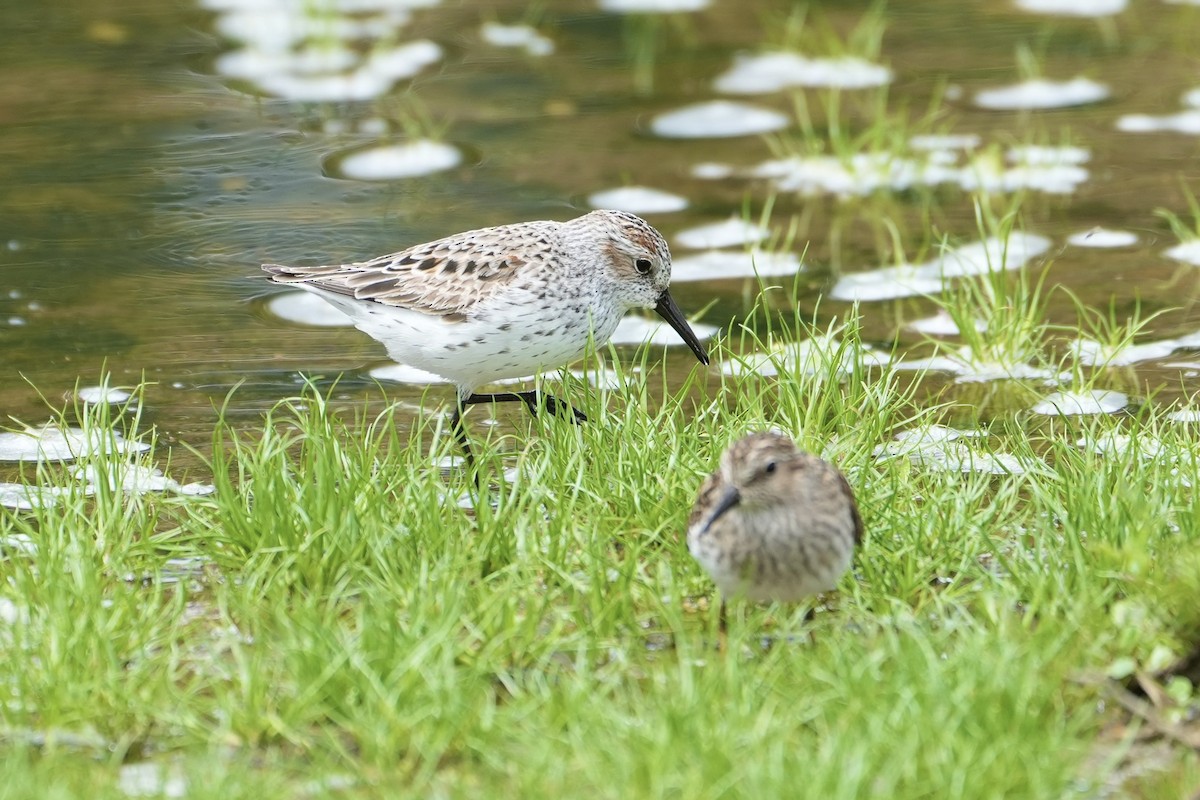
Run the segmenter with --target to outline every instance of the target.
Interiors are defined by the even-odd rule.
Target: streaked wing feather
[[[561,223],[538,221],[465,232],[366,261],[349,264],[306,267],[262,265],[273,281],[283,284],[310,284],[325,290],[359,299],[441,316],[462,315],[509,284],[528,261],[528,251],[525,258],[514,255],[514,251],[536,244],[535,250],[549,260],[559,258],[556,232]]]

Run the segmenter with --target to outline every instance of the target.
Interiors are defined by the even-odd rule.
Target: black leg
[[[465,424],[463,420],[464,402],[460,401],[456,403],[455,409],[450,418],[449,426],[452,430],[457,441],[464,453],[468,467],[473,466],[474,462],[473,453],[470,446],[469,438]]]
[[[586,415],[564,402],[548,394],[540,393],[535,390],[521,392],[493,393],[484,394],[474,393],[462,400],[462,405],[470,405],[494,402],[523,402],[533,416],[537,416],[540,410],[543,409],[554,415],[561,415],[565,410],[570,412],[572,422],[579,423],[587,421]]]

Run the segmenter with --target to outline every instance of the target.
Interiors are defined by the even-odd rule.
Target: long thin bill
[[[705,365],[709,364],[707,353],[668,291],[664,291],[654,309],[681,337],[690,348],[701,363]]]

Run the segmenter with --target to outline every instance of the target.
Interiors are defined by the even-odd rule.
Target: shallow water
[[[674,243],[681,232],[727,221],[747,208],[754,223],[774,192],[770,180],[749,173],[778,155],[762,135],[672,138],[655,135],[657,119],[687,106],[722,99],[792,116],[791,90],[723,95],[714,86],[740,55],[779,49],[786,5],[766,0],[715,0],[700,11],[662,16],[607,14],[592,2],[547,2],[531,17],[522,3],[387,3],[382,31],[364,26],[364,14],[328,14],[317,34],[336,58],[380,61],[405,43],[431,41],[439,57],[378,95],[353,84],[368,99],[307,101],[282,98],[278,72],[259,82],[230,66],[230,54],[271,23],[242,13],[271,3],[124,3],[7,4],[0,16],[8,31],[0,96],[0,412],[35,424],[47,418],[40,392],[52,403],[110,370],[116,386],[151,381],[142,409],[168,437],[203,444],[219,404],[236,385],[231,415],[252,427],[263,407],[298,390],[302,374],[336,378],[346,398],[378,393],[367,371],[386,362],[381,347],[353,329],[299,325],[272,314],[265,301],[277,293],[257,269],[262,261],[317,263],[362,259],[460,230],[532,218],[566,219],[588,210],[588,196],[632,184],[684,197],[687,209],[646,214],[673,243],[677,259],[705,254]],[[1025,231],[1051,240],[1050,278],[1096,308],[1114,307],[1117,317],[1173,309],[1152,321],[1146,339],[1179,339],[1200,329],[1192,304],[1198,268],[1164,255],[1179,242],[1156,208],[1190,218],[1184,188],[1200,195],[1195,168],[1200,135],[1177,132],[1128,133],[1130,115],[1183,115],[1200,81],[1193,57],[1200,7],[1146,1],[1104,20],[1028,13],[1009,3],[930,0],[897,4],[888,12],[879,63],[891,69],[888,108],[938,109],[928,133],[970,134],[998,151],[1028,143],[1087,148],[1086,177],[1065,192],[1031,191],[1023,206]],[[841,275],[932,260],[941,235],[959,246],[980,240],[970,195],[951,183],[878,193],[866,199],[777,193],[768,224],[776,247],[793,225],[792,254],[804,258],[797,296],[802,315],[827,321],[850,307],[826,296]],[[976,107],[977,93],[1021,82],[1017,49],[1030,47],[1044,77],[1065,83],[1081,75],[1109,87],[1108,100],[1046,111],[994,111]],[[457,149],[462,164],[423,177],[371,180],[342,178],[348,157],[380,145],[406,144],[431,132]],[[728,331],[749,308],[745,277],[681,282],[673,291],[681,307]],[[1170,401],[1198,387],[1194,354],[1177,351],[1131,365],[1118,387]],[[925,298],[864,303],[866,338],[884,345],[917,345],[923,337],[903,324],[931,316],[936,307]],[[867,3],[811,4],[801,50],[818,50],[834,33],[845,37],[866,13]],[[483,40],[483,23],[529,23],[551,44],[501,47]],[[866,130],[877,117],[873,89],[841,94],[842,122]],[[1098,227],[1135,233],[1137,243],[1111,249],[1069,246],[1068,237]],[[288,67],[290,93],[351,91],[310,81],[313,65]],[[825,119],[820,91],[802,90],[819,135]],[[1049,311],[1057,323],[1075,320],[1069,297],[1055,295]],[[347,54],[334,31],[348,19],[359,26]],[[416,402],[425,389],[397,383],[387,395]],[[689,371],[693,357],[684,349],[671,352],[669,369]],[[700,164],[724,164],[730,178],[696,177]],[[893,221],[906,252],[892,253],[883,220]],[[449,401],[451,389],[430,389],[429,403]]]

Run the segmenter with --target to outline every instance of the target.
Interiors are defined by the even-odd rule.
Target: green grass
[[[33,552],[5,546],[0,564],[0,643],[7,669],[0,687],[1,797],[118,797],[121,765],[149,760],[188,784],[188,797],[384,796],[966,798],[1090,796],[1121,763],[1121,740],[1101,742],[1101,733],[1129,720],[1102,701],[1104,673],[1153,666],[1185,651],[1198,619],[1194,607],[1200,474],[1189,429],[1163,421],[1152,404],[1130,414],[1025,427],[1019,413],[995,423],[979,449],[1004,449],[1044,465],[1024,475],[959,474],[873,457],[876,446],[939,412],[915,408],[913,384],[858,362],[858,320],[820,329],[784,319],[803,336],[831,333],[813,375],[668,381],[643,353],[645,372],[623,371],[629,389],[610,393],[573,380],[558,388],[592,416],[585,426],[515,414],[472,430],[488,489],[470,512],[456,500],[477,493],[469,475],[433,466],[455,448],[435,414],[403,421],[309,391],[276,407],[253,435],[218,425],[208,461],[216,491],[208,497],[71,493],[49,509],[0,513],[0,536],[29,535]],[[734,605],[728,653],[717,652],[715,590],[687,553],[681,534],[697,485],[732,438],[774,424],[842,464],[857,492],[868,533],[852,574],[826,600],[801,607]],[[1162,447],[1103,456],[1074,444],[1116,432]],[[89,427],[133,433],[140,421],[80,408]],[[69,466],[24,471],[32,483],[66,485]],[[1190,762],[1153,785],[1181,791],[1197,768]],[[130,458],[110,455],[89,458],[100,469],[119,474]],[[160,464],[167,453],[159,448],[133,461]],[[1192,701],[1189,687],[1174,686],[1183,712]],[[769,339],[774,324],[759,319],[757,339]],[[516,478],[499,484],[501,467],[516,468]]]

